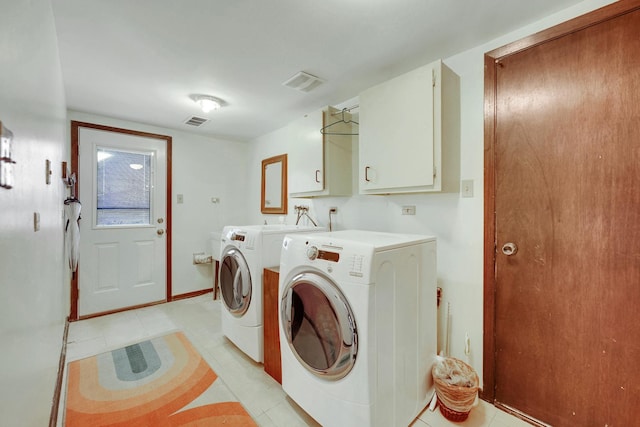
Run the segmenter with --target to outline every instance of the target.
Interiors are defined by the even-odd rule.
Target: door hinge
[[[432,87],[436,88],[436,74],[435,69],[432,69]]]

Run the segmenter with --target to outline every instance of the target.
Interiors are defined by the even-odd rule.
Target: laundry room
[[[637,0],[565,0],[537,6],[522,2],[501,13],[498,1],[486,16],[481,10],[445,9],[459,39],[409,44],[429,25],[445,30],[421,2],[406,1],[426,16],[424,26],[404,11],[395,19],[382,19],[389,6],[295,4],[297,13],[312,8],[313,14],[271,34],[275,41],[260,40],[257,30],[281,21],[277,11],[245,1],[235,5],[197,0],[195,4],[229,18],[210,25],[202,15],[193,24],[171,19],[182,12],[172,2],[162,1],[165,12],[146,22],[145,6],[127,5],[127,15],[100,1],[91,1],[95,11],[79,0],[21,0],[8,7],[13,22],[0,33],[7,43],[0,94],[2,241],[0,245],[2,338],[14,344],[0,358],[0,375],[8,381],[0,387],[0,425],[82,425],[82,403],[92,397],[71,398],[73,363],[135,345],[164,357],[186,340],[180,336],[153,342],[164,333],[182,332],[212,370],[196,381],[214,406],[220,396],[238,404],[233,413],[249,425],[330,425],[340,419],[322,418],[329,409],[309,398],[317,395],[358,417],[348,418],[353,425],[377,425],[373,415],[386,395],[371,384],[362,400],[348,386],[334,392],[320,380],[290,368],[305,357],[287,348],[283,317],[305,332],[316,327],[303,312],[312,291],[288,292],[286,281],[312,283],[323,289],[340,288],[334,280],[348,260],[347,282],[354,287],[336,292],[334,300],[378,301],[386,312],[402,312],[399,301],[412,301],[404,326],[417,319],[429,324],[429,373],[415,370],[426,381],[415,384],[422,394],[408,413],[413,427],[446,425],[447,415],[427,409],[436,399],[430,368],[436,355],[457,358],[477,374],[478,398],[460,426],[566,425],[575,416],[584,421],[595,414],[572,414],[548,401],[529,405],[527,396],[514,403],[496,391],[511,371],[500,370],[493,356],[508,323],[514,317],[495,308],[527,306],[513,294],[499,294],[494,286],[498,264],[504,272],[529,253],[537,269],[560,261],[542,242],[529,252],[506,238],[494,243],[495,258],[486,255],[502,212],[489,206],[495,195],[495,164],[486,161],[496,148],[490,137],[501,114],[522,107],[506,99],[499,109],[489,101],[502,95],[492,82],[519,87],[527,82],[491,79],[518,50],[517,43],[536,46],[558,26],[578,21],[570,31],[587,28],[585,15],[605,16],[601,8],[637,11]],[[144,196],[125,206],[147,215],[126,252],[115,234],[133,224],[100,224],[99,209],[120,209],[105,205],[100,153],[142,155]],[[385,270],[378,253],[416,244],[429,249],[430,282],[407,295],[361,290],[371,263]],[[546,154],[534,156],[527,145],[519,150],[526,155],[514,176],[522,186],[508,194],[523,204],[530,195],[556,223],[574,222],[558,215],[526,185],[533,177],[518,172],[553,163]],[[357,33],[372,31],[366,19],[383,24],[375,38],[387,56],[376,57],[374,43],[356,44],[362,38],[326,31],[327,40],[319,40],[321,23],[333,20]],[[363,331],[354,326],[348,331],[357,337],[329,347],[345,360],[357,361],[356,343],[373,367],[377,362]],[[271,360],[267,315],[276,322],[275,337],[288,365],[275,375],[266,371]],[[622,383],[617,386],[619,408],[640,402],[638,389]],[[112,170],[120,185],[138,180],[136,162]],[[515,366],[542,354],[548,336],[536,336],[531,354],[513,356]],[[613,327],[598,354],[619,356],[617,328]],[[507,387],[543,390],[554,380],[547,370],[544,385],[529,377]],[[287,251],[295,247],[300,265],[282,265],[273,256]],[[571,348],[570,322],[563,316],[563,329],[552,337]],[[249,309],[253,324],[240,319],[249,304],[274,298],[272,306]],[[511,221],[541,230],[545,221],[523,215]],[[283,387],[282,375],[308,379],[310,396],[300,383]],[[72,263],[70,231],[75,223],[81,237]],[[329,356],[314,349],[309,364],[318,371],[332,371],[314,356]],[[124,294],[114,283],[126,276],[138,280]],[[195,398],[178,408],[161,408],[168,416],[188,411]],[[341,317],[358,321],[369,310],[359,307]],[[322,269],[321,278],[308,278],[302,266]],[[286,71],[280,66],[298,54],[301,62]],[[456,17],[475,13],[479,19],[459,18],[472,29],[460,28]],[[220,377],[218,394],[202,384]],[[288,31],[299,35],[298,43],[283,44]],[[173,26],[192,38],[164,35]],[[401,34],[399,45],[387,44],[388,33]],[[578,285],[557,293],[568,300]],[[626,376],[620,369],[610,367],[616,381]],[[213,51],[233,37],[233,48]],[[359,62],[346,61],[367,46]],[[404,258],[422,260],[422,248]],[[256,85],[269,77],[276,89]],[[348,384],[348,368],[335,381]],[[83,209],[69,219],[68,205]],[[539,282],[532,282],[531,292],[543,293]],[[568,361],[583,362],[569,349]],[[610,226],[599,222],[594,227],[598,233]],[[565,311],[553,300],[553,314]],[[237,87],[222,87],[224,81],[236,81]],[[378,377],[396,385],[396,376]],[[577,328],[594,325],[581,318]],[[358,378],[372,379],[358,367]],[[597,319],[615,315],[602,310]],[[607,216],[595,207],[594,218]],[[616,414],[596,414],[599,421]],[[157,286],[160,293],[141,295]],[[232,25],[239,12],[245,18]],[[319,341],[335,338],[327,332]],[[243,73],[223,64],[236,64]]]

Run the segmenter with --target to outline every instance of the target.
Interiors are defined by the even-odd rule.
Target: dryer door
[[[249,268],[245,259],[241,252],[237,248],[231,247],[225,250],[221,257],[220,265],[219,284],[223,302],[229,312],[234,316],[239,317],[243,316],[248,309],[251,300],[252,290],[252,282]]]
[[[290,349],[301,364],[313,374],[324,379],[335,380],[342,378],[350,372],[356,359],[358,339],[354,315],[344,295],[331,279],[318,272],[304,272],[295,276],[285,285],[281,302],[281,327],[285,333]]]

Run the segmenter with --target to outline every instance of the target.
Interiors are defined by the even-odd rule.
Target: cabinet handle
[[[316,183],[320,183],[320,181],[318,177],[318,175],[320,172],[320,170],[316,170],[315,173],[315,179]]]
[[[368,172],[370,168],[371,167],[367,166],[365,168],[365,181],[370,182],[370,180],[368,176]]]

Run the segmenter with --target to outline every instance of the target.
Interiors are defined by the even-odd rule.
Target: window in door
[[[134,152],[97,147],[96,152],[96,187],[96,219],[95,223],[97,227],[110,226],[147,226],[151,225],[152,203],[151,191],[153,156],[153,152]]]

